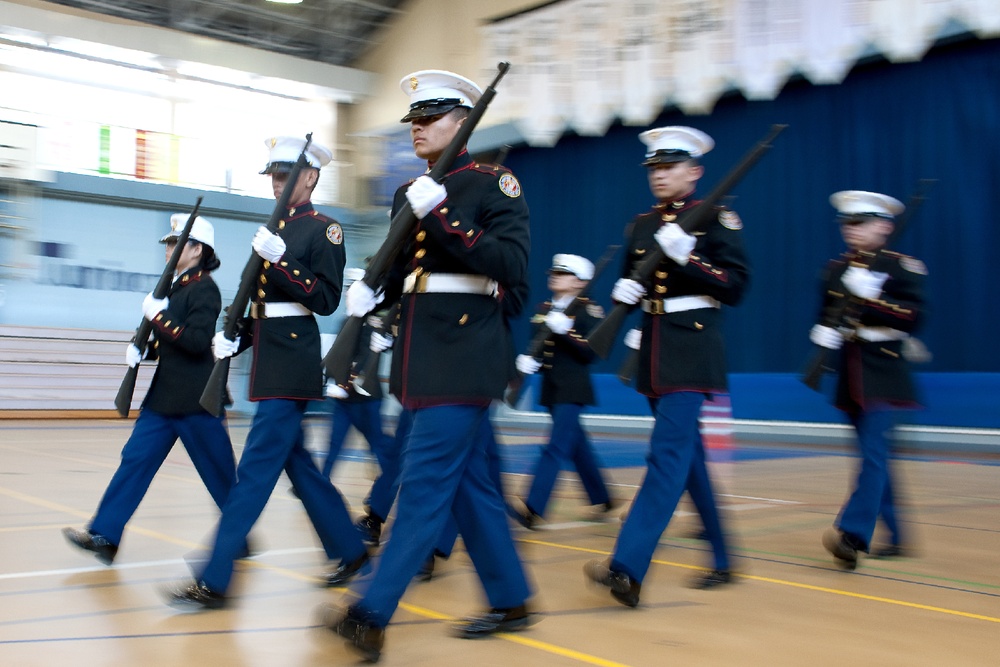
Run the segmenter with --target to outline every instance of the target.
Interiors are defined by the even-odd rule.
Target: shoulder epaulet
[[[509,169],[503,166],[484,162],[476,162],[471,165],[471,169],[478,172],[493,175],[498,178],[501,175],[505,173],[511,173]]]

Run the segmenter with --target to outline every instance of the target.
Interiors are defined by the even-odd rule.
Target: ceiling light
[[[281,4],[299,4],[303,1],[301,0],[267,0],[270,2]]]

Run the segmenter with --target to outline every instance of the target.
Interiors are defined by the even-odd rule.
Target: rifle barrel
[[[390,267],[412,233],[418,221],[408,202],[404,202],[391,221],[388,234],[379,249],[368,262],[363,282],[376,292],[381,288]],[[464,122],[427,175],[439,183],[449,171],[459,153],[463,150],[476,126],[479,122],[496,93],[496,87],[510,68],[510,62],[498,62],[498,72],[492,83],[486,88]],[[360,324],[351,321],[361,319],[349,315],[323,361],[327,376],[342,386],[349,380],[354,353],[361,330]]]
[[[161,299],[168,295],[181,254],[187,242],[203,198],[199,196],[181,232],[177,238],[177,242],[152,293],[154,298]],[[127,368],[114,402],[120,417],[128,417],[138,373],[138,365]],[[147,347],[149,338],[152,332],[152,323],[144,317],[136,330],[134,341],[142,356]]]
[[[263,258],[252,250],[251,254],[242,272],[240,285],[232,302],[226,312],[223,330],[224,336],[230,341],[235,341],[241,320],[248,306],[251,294],[263,265]],[[230,366],[230,358],[216,360],[213,371],[199,401],[200,405],[216,418],[222,414],[223,405]],[[273,233],[277,232],[281,218],[285,215],[292,192],[302,168],[307,164],[306,153],[312,140],[312,132],[306,135],[305,143],[301,152],[290,172],[287,181],[267,223],[266,228]]]

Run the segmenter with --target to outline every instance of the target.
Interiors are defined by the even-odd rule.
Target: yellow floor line
[[[945,608],[854,592],[773,578],[733,572],[733,575],[742,579],[758,581],[791,587],[877,602],[938,613],[991,622],[1000,623],[1000,618]],[[610,552],[588,548],[566,545],[531,539],[519,539],[520,543],[533,544],[566,550],[597,554],[608,556]],[[692,570],[708,570],[703,567],[675,562],[653,559],[651,563]]]

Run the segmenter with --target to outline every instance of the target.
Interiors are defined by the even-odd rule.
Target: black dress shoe
[[[832,554],[842,568],[846,570],[852,571],[856,569],[858,561],[858,546],[844,533],[838,530],[831,529],[824,533],[822,540],[824,547]]]
[[[432,579],[435,566],[436,557],[432,555],[423,563],[414,578],[417,581],[422,582],[426,582]]]
[[[220,609],[226,606],[228,601],[224,594],[216,592],[209,588],[202,582],[192,582],[194,583],[177,585],[163,589],[162,594],[168,605],[180,611],[192,612],[196,611]]]
[[[530,530],[535,530],[537,526],[536,524],[541,517],[536,513],[523,501],[520,502],[524,509],[519,510],[515,508],[511,508],[511,513],[521,526]]]
[[[365,544],[370,547],[379,547],[383,521],[376,516],[369,514],[356,521],[355,527],[362,533],[362,539]]]
[[[79,530],[67,527],[62,530],[63,534],[70,543],[81,549],[93,552],[98,560],[106,565],[111,565],[113,562],[118,550],[118,546],[113,544],[101,535],[92,533],[86,530]]]
[[[329,572],[322,578],[322,582],[325,587],[334,587],[342,585],[351,579],[368,561],[370,557],[366,551],[363,555],[353,561],[348,563],[343,561],[334,569]]]
[[[330,630],[345,639],[350,647],[361,655],[365,661],[374,663],[379,660],[384,641],[385,629],[369,621],[355,607],[348,607],[345,613],[328,604],[320,609],[321,622]]]
[[[607,561],[593,560],[584,565],[585,575],[592,581],[611,589],[612,596],[623,605],[634,608],[638,605],[641,588],[641,584],[622,572],[611,570]]]
[[[734,581],[731,571],[727,570],[712,570],[696,577],[690,582],[690,587],[696,589],[707,589],[722,585],[728,584]]]
[[[453,631],[457,637],[471,639],[483,637],[500,632],[510,632],[522,630],[531,624],[531,615],[524,604],[517,607],[504,609],[494,608],[480,615],[464,619],[453,625]]]
[[[878,559],[889,559],[910,557],[913,555],[911,550],[899,544],[890,544],[874,550],[871,554],[872,557]]]

